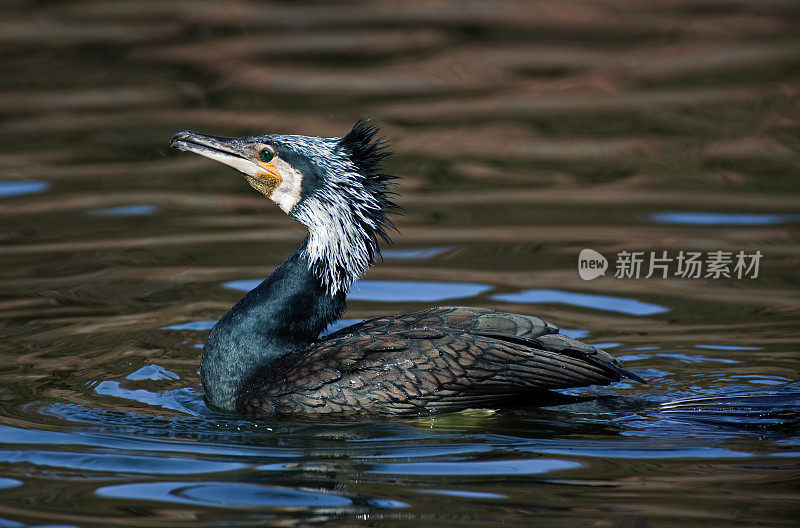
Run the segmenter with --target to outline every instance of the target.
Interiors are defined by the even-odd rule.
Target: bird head
[[[174,134],[169,144],[179,150],[193,152],[227,165],[241,172],[252,187],[276,203],[282,210],[310,230],[305,250],[309,265],[332,294],[346,290],[380,254],[378,239],[389,240],[386,230],[394,227],[387,215],[399,209],[391,200],[389,189],[396,177],[383,173],[380,163],[388,155],[383,138],[375,139],[379,129],[368,121],[359,121],[344,137],[326,138],[295,135],[269,135],[242,137],[218,137],[185,130]]]

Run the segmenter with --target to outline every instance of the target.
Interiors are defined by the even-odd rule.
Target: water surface
[[[0,336],[0,526],[676,526],[796,526],[800,484],[799,387],[785,383],[800,378],[799,232],[798,9],[790,2],[471,2],[188,2],[9,2],[0,25]],[[213,322],[301,243],[303,231],[229,168],[167,148],[169,137],[180,128],[228,136],[274,132],[338,136],[362,116],[374,116],[394,146],[386,168],[401,177],[396,243],[350,294],[346,319],[327,331],[370,317],[444,304],[468,304],[543,316],[568,334],[605,348],[648,382],[563,391],[571,400],[409,419],[342,420],[252,419],[212,412],[204,405],[198,371],[200,349]],[[577,255],[587,247],[611,258],[623,251],[763,252],[758,278],[616,279],[611,266],[604,276],[585,282],[577,274]],[[706,395],[717,399],[657,410],[659,402]],[[713,407],[724,394],[728,403],[749,397],[750,410]]]

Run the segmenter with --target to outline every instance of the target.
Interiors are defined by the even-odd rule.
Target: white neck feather
[[[309,240],[305,250],[310,269],[320,278],[330,295],[348,291],[354,282],[359,279],[372,263],[372,257],[378,253],[378,248],[374,233],[377,226],[371,214],[380,210],[380,204],[372,195],[357,186],[340,187],[335,185],[330,185],[321,189],[314,195],[297,206],[292,212],[295,217],[309,229]]]

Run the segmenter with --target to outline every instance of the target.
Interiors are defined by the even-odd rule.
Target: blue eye
[[[274,156],[274,154],[270,149],[264,148],[266,149],[262,149],[259,153],[259,159],[263,162],[267,163],[273,160]]]

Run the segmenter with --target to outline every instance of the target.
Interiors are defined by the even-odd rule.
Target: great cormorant
[[[410,313],[366,320],[321,338],[320,333],[344,313],[346,292],[380,254],[378,239],[388,240],[386,231],[393,227],[387,216],[398,208],[390,199],[394,177],[384,173],[380,163],[388,154],[375,126],[361,120],[341,139],[289,135],[269,135],[235,138],[211,136],[188,131],[177,132],[170,140],[171,146],[219,161],[242,172],[251,186],[275,202],[285,213],[308,229],[308,236],[289,258],[236,304],[215,324],[203,348],[201,374],[207,403],[215,409],[253,414],[427,414],[498,405],[510,399],[533,399],[550,389],[610,384],[623,378],[644,381],[622,368],[621,362],[602,350],[560,334],[556,326],[536,317],[471,307],[437,307]]]

